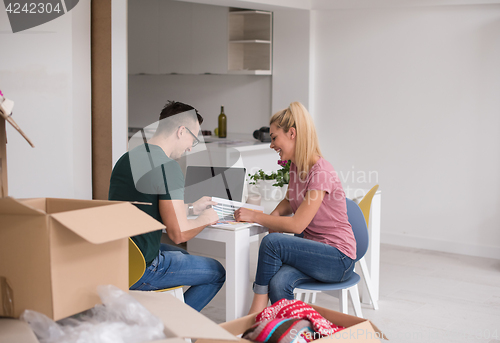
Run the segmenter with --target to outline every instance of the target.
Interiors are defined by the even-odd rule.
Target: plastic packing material
[[[36,335],[40,343],[127,343],[144,342],[166,338],[164,332],[164,326],[161,320],[152,314],[140,303],[127,293],[112,285],[99,286],[97,290],[103,304],[76,315],[62,319],[56,322],[44,315],[35,311],[25,310],[20,318],[27,322]]]

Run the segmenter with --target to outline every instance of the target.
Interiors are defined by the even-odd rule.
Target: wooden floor
[[[440,342],[479,342],[500,343],[500,260],[444,253],[382,244],[381,249],[380,295],[379,310],[375,311],[368,305],[362,304],[363,315],[377,325],[387,336],[391,342]],[[224,321],[225,311],[224,288],[201,313],[219,323]],[[316,305],[338,310],[338,300],[325,294],[317,294]],[[254,278],[256,260],[252,260],[252,279]],[[250,248],[255,249],[254,257],[258,248],[256,243]],[[355,314],[351,305],[348,313]]]

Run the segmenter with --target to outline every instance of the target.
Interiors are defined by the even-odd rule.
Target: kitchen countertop
[[[204,136],[205,144],[215,145],[221,148],[225,147],[232,148],[236,149],[240,151],[253,150],[264,149],[269,148],[270,142],[262,142],[253,138],[252,134],[247,134],[229,133],[227,138],[219,138],[215,136]]]
[[[205,148],[210,149],[214,148],[216,149],[229,148],[233,148],[239,151],[250,151],[264,149],[269,149],[270,142],[262,142],[253,138],[253,134],[228,133],[227,138],[219,138],[215,136],[203,136],[203,140],[199,139],[205,143]],[[128,136],[130,140],[139,130],[138,128],[129,128]],[[144,131],[147,139],[151,138],[155,131],[150,129],[145,129]],[[199,148],[204,149],[201,144]],[[195,147],[196,151],[199,147]]]

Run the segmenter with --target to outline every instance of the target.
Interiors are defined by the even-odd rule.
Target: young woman
[[[286,196],[278,205],[270,215],[241,208],[234,212],[236,220],[241,221],[256,222],[268,228],[270,233],[262,241],[259,252],[259,257],[254,287],[254,297],[250,313],[262,311],[268,304],[269,298],[272,304],[283,298],[294,299],[293,290],[301,284],[315,280],[323,282],[339,282],[349,278],[353,271],[356,254],[356,242],[347,216],[345,194],[337,174],[329,162],[322,157],[315,128],[311,117],[306,108],[299,102],[293,102],[288,108],[274,114],[270,120],[270,134],[272,141],[270,147],[279,153],[281,161],[291,160],[289,185]],[[284,235],[284,232],[296,235]]]

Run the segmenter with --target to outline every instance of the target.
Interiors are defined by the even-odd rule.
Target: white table
[[[226,277],[226,321],[237,319],[247,314],[251,304],[251,297],[252,293],[250,275],[250,237],[267,232],[267,228],[260,226],[248,226],[235,230],[228,230],[219,228],[207,227],[195,237],[201,239],[225,243]]]
[[[238,230],[227,230],[218,228],[208,227],[198,234],[195,238],[206,240],[225,243],[226,277],[226,321],[237,319],[247,314],[251,304],[251,298],[253,293],[251,289],[250,270],[250,237],[267,232],[266,228],[259,226],[249,226]],[[365,256],[369,270],[374,297],[378,301],[379,293],[379,278],[380,244],[381,193],[379,189],[374,196],[372,201],[369,230],[370,236],[370,246]],[[370,299],[367,291],[360,282],[360,293],[363,303],[370,303]],[[360,193],[352,189],[350,191],[346,190],[346,195],[350,198],[354,198],[360,195],[362,196],[367,192]]]

